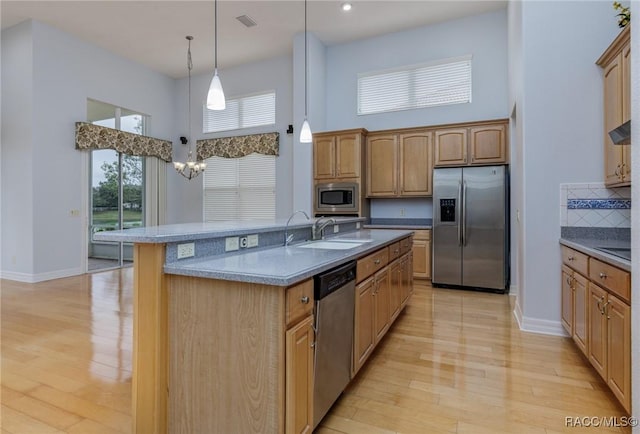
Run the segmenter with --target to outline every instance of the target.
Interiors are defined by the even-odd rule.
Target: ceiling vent
[[[236,18],[236,19],[248,28],[252,27],[257,25],[257,23],[251,18],[247,15],[242,15],[237,17]]]

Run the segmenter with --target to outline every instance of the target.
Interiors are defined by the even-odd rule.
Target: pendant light
[[[214,74],[209,87],[206,104],[207,108],[211,110],[224,110],[226,106],[224,93],[218,73],[217,68],[217,54],[218,50],[217,45],[217,32],[218,28],[217,21],[217,0],[214,0],[214,22],[215,26],[214,37]]]
[[[196,177],[205,170],[207,164],[203,161],[195,161],[193,158],[193,154],[191,146],[190,146],[186,163],[184,163],[177,161],[174,162],[174,167],[178,173],[189,180]],[[187,144],[191,136],[191,71],[193,67],[190,46],[194,36],[188,36],[184,37],[188,40],[187,65],[188,69],[188,138],[181,137],[182,144]]]
[[[304,27],[304,41],[305,65],[304,69],[305,77],[305,115],[303,123],[301,128],[299,141],[302,143],[312,143],[312,134],[309,123],[307,117],[308,104],[307,99],[307,92],[308,94],[307,85],[308,63],[307,56],[308,58],[307,47],[307,0],[304,0],[304,12],[305,16]]]

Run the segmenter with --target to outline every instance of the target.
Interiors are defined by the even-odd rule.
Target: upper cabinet
[[[367,130],[361,129],[356,130],[350,130],[334,132],[316,133],[313,138],[314,179],[326,182],[330,180],[338,180],[358,178],[362,175],[362,149]]]
[[[631,118],[630,99],[631,94],[630,87],[630,26],[627,26],[617,37],[596,63],[603,68],[604,109],[604,174],[605,184],[609,186],[621,186],[630,185],[631,179],[631,166],[630,157],[631,151],[629,145],[614,145],[608,133]]]
[[[369,134],[367,140],[366,154],[367,158],[366,170],[367,176],[367,197],[400,197],[431,196],[432,192],[431,180],[432,170],[432,132],[425,130],[399,130],[373,134]]]
[[[504,164],[508,163],[507,142],[507,121],[494,122],[465,128],[458,127],[454,128],[439,129],[435,131],[434,148],[434,166],[443,166],[479,165],[494,164]]]

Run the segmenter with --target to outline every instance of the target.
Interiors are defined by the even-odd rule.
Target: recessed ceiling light
[[[352,4],[348,2],[341,4],[342,11],[350,11],[352,8]]]

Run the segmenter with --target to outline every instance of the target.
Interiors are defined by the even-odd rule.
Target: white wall
[[[32,160],[33,148],[32,130],[33,108],[33,53],[32,26],[30,22],[26,22],[2,32],[1,92],[2,108],[1,148],[2,152],[1,173],[2,246],[1,267],[4,277],[19,279],[29,275],[33,269],[33,205],[34,189]],[[12,274],[5,274],[5,270],[11,270]]]
[[[33,21],[19,25],[19,31],[29,33],[32,39],[33,67],[25,70],[27,75],[31,72],[34,76],[22,95],[32,106],[31,113],[3,109],[3,155],[8,149],[16,153],[12,156],[25,164],[22,175],[16,176],[3,169],[3,175],[8,181],[3,183],[3,258],[21,257],[29,252],[20,252],[21,246],[32,243],[32,254],[20,268],[5,259],[2,265],[3,275],[9,276],[16,272],[25,274],[13,277],[19,280],[36,281],[81,273],[85,225],[86,205],[81,199],[88,189],[88,177],[82,170],[87,152],[74,149],[74,122],[86,120],[87,97],[151,115],[148,135],[171,140],[174,132],[173,106],[175,98],[174,80],[76,38],[40,22]],[[3,105],[15,103],[10,99],[5,99],[4,89],[24,84],[24,80],[4,74],[4,60],[5,37],[18,30],[11,28],[3,32]],[[11,202],[11,196],[24,188],[17,186],[16,179],[26,183],[33,182],[33,193],[19,199],[21,204]],[[71,210],[81,210],[81,217],[71,216]],[[4,136],[17,137],[13,143],[4,141]],[[9,122],[8,116],[19,117],[15,122]],[[6,48],[12,50],[9,39]],[[16,227],[16,221],[25,221]],[[33,234],[30,243],[30,230]]]
[[[502,118],[508,117],[507,98],[507,22],[506,9],[494,12],[371,38],[337,46],[327,47],[327,96],[326,113],[328,130],[335,130],[362,127],[372,130],[378,130]],[[357,116],[357,74],[365,72],[459,56],[473,54],[473,86],[472,103],[451,105],[371,115]]]
[[[601,69],[594,63],[619,32],[609,2],[532,1],[522,3],[522,41],[521,100],[517,102],[518,109],[517,122],[521,122],[522,141],[516,151],[522,153],[519,170],[511,172],[521,186],[521,224],[522,274],[519,304],[522,313],[521,326],[525,329],[543,332],[562,334],[560,319],[560,252],[558,241],[560,236],[559,183],[602,181],[602,118],[602,86]],[[518,88],[511,95],[517,99]]]
[[[433,211],[432,208],[432,198],[414,198],[392,199],[385,199],[379,198],[370,200],[370,217],[375,218],[392,218],[399,219],[403,218],[414,219],[421,219],[432,218]]]
[[[280,154],[276,160],[276,218],[287,218],[291,212],[292,202],[292,146],[294,135],[286,133],[288,125],[293,123],[292,106],[292,60],[290,56],[285,56],[227,69],[218,69],[226,99],[268,90],[276,90],[276,125],[224,132],[204,134],[202,109],[205,101],[212,74],[199,75],[192,78],[191,135],[187,134],[188,124],[187,100],[188,96],[188,78],[178,80],[175,107],[176,128],[175,132],[174,157],[182,161],[187,157],[188,147],[181,145],[177,139],[181,136],[191,136],[190,142],[195,152],[195,141],[201,139],[270,132],[278,132]],[[178,223],[202,221],[203,216],[202,205],[203,176],[188,181],[172,169],[168,175],[168,200],[167,223]],[[185,50],[185,72],[186,70],[186,48]],[[199,43],[195,38],[192,44]],[[294,124],[294,130],[300,130]],[[199,59],[193,58],[194,64]]]

